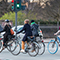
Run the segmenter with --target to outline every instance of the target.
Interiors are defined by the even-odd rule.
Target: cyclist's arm
[[[25,24],[23,28],[23,29],[16,33],[18,34],[25,30]]]
[[[59,30],[53,35],[56,35],[60,33],[60,30]]]

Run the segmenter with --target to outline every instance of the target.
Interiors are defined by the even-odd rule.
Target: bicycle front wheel
[[[14,43],[16,43],[15,46],[16,47],[14,51],[12,52],[11,53],[16,56],[17,55],[19,54],[21,49],[21,45],[17,42]]]
[[[31,48],[28,50],[28,54],[33,57],[37,56],[39,52],[39,47],[38,47],[38,43],[35,42],[31,42],[28,47],[30,47],[31,46]],[[33,46],[33,45],[35,45]],[[32,45],[32,46],[31,45]]]
[[[58,50],[58,45],[56,41],[52,40],[48,43],[48,44],[47,48],[49,53],[51,54],[55,54]]]
[[[11,52],[13,52],[16,48],[16,44],[13,40],[7,43],[7,49]]]

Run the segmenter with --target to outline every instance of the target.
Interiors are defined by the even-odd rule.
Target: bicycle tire
[[[32,57],[34,57],[38,55],[39,51],[38,43],[34,42],[31,43],[35,44],[36,48],[34,48],[38,50],[37,51],[35,55],[32,55],[30,51],[28,49],[28,54]],[[36,50],[35,49],[35,51],[36,51]],[[32,53],[33,53],[33,52],[32,51]]]
[[[58,50],[58,45],[56,41],[52,40],[48,43],[47,48],[49,53],[51,54],[55,54]],[[56,46],[55,48],[56,48],[55,52],[51,52],[49,49],[50,42],[51,44],[52,42],[57,45]]]
[[[12,52],[16,49],[16,45],[12,51],[12,43],[16,43],[13,41],[12,42],[9,46],[7,46],[8,51]],[[8,49],[8,47],[9,47],[9,48]]]
[[[38,41],[39,47],[39,51],[38,55],[42,55],[45,51],[45,46],[44,42],[40,41]],[[44,48],[43,49],[43,50],[40,49]]]
[[[21,46],[17,41],[16,44],[17,42],[16,49],[12,52],[11,53],[15,56],[16,56],[20,54]],[[17,47],[19,46],[19,50],[17,53],[13,52],[17,49],[18,51]]]

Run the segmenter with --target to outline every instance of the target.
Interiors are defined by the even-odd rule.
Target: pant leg
[[[22,48],[24,51],[25,47],[25,43],[26,42],[22,41]]]
[[[4,42],[3,46],[6,46],[7,36],[7,34],[5,34],[4,37],[3,44]]]
[[[25,41],[27,40],[27,36],[25,35],[22,40],[22,48],[24,51],[25,47]]]

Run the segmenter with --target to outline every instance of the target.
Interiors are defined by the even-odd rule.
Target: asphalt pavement
[[[47,44],[49,43],[45,43],[45,51],[43,55],[37,55],[36,57],[32,57],[27,54],[29,53],[25,54],[21,53],[17,56],[12,55],[6,48],[3,52],[2,50],[2,53],[0,53],[0,60],[60,60],[60,48],[59,48],[57,53],[53,55],[49,53],[47,49]],[[46,39],[46,41],[48,40],[52,40],[50,39]],[[45,39],[44,40],[45,42]]]

